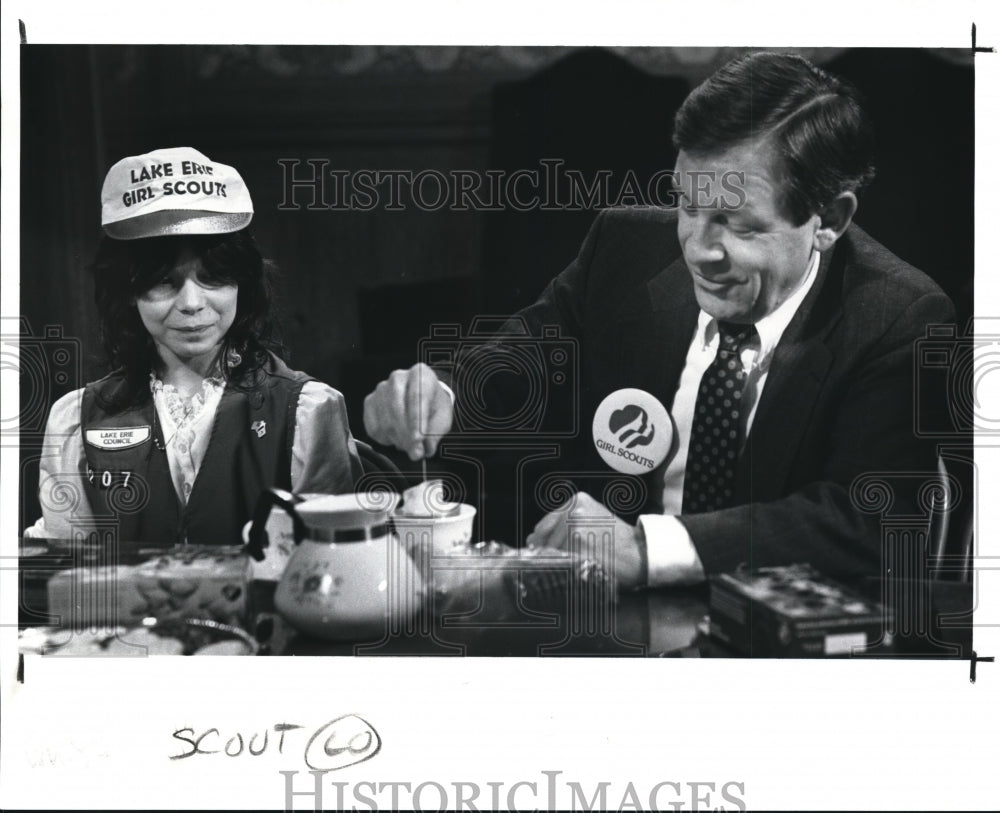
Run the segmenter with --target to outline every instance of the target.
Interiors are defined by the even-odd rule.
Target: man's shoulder
[[[677,225],[677,209],[655,206],[631,206],[629,207],[613,207],[602,210],[599,214],[599,218],[607,227],[616,229],[620,228],[641,230],[645,228]]]
[[[845,296],[857,300],[863,300],[871,304],[880,303],[883,309],[888,307],[889,311],[897,311],[924,297],[939,298],[947,302],[947,296],[933,279],[926,274],[893,253],[858,226],[853,223],[840,240],[837,249],[843,258]]]
[[[643,280],[661,271],[681,254],[677,231],[677,218],[676,209],[644,207],[607,208],[600,212],[592,230],[595,237],[593,264],[599,268],[606,266],[623,283],[628,276]]]
[[[837,297],[837,308],[844,320],[843,334],[853,347],[883,340],[886,336],[919,336],[924,334],[928,325],[954,321],[954,307],[950,299],[930,277],[893,253],[857,226],[852,225],[837,243],[835,254],[837,270],[831,268],[835,288],[825,288]]]

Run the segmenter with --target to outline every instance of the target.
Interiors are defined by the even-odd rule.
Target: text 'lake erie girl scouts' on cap
[[[240,175],[233,167],[213,161],[192,147],[181,147],[156,150],[143,155],[128,157],[115,164],[108,173],[102,191],[102,225],[109,236],[116,239],[127,240],[169,235],[235,232],[248,225],[253,215],[253,207],[248,190]]]

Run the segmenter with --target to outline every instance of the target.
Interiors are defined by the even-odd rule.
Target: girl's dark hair
[[[710,153],[727,149],[741,143],[764,138],[776,149],[784,182],[783,204],[792,222],[799,226],[844,191],[851,191],[859,197],[874,175],[874,137],[871,124],[863,109],[860,94],[853,86],[823,71],[798,55],[758,52],[732,60],[693,91],[678,110],[674,123],[673,143],[677,149],[695,153]]]
[[[230,234],[170,236],[120,241],[103,236],[90,270],[93,275],[102,341],[112,367],[122,372],[126,389],[116,399],[120,406],[143,401],[150,396],[148,378],[158,359],[154,343],[142,322],[135,303],[137,297],[149,290],[169,272],[185,248],[190,249],[200,260],[206,276],[238,286],[236,317],[224,340],[222,372],[227,380],[250,386],[256,380],[271,351],[283,356],[272,314],[275,272],[273,265],[264,259],[248,230],[244,229]],[[225,360],[235,358],[235,353],[240,357],[239,363],[231,366]]]

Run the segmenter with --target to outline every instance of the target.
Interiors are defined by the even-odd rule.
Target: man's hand
[[[625,588],[639,587],[645,580],[645,554],[640,531],[621,520],[587,493],[579,492],[564,503],[561,507],[542,518],[527,539],[529,547],[546,547],[577,550],[584,557],[600,563],[609,574],[613,570],[618,586]],[[609,523],[613,523],[613,533],[610,544],[606,545],[603,540]]]
[[[431,368],[421,362],[406,370],[395,370],[366,397],[364,404],[364,425],[369,436],[378,443],[392,446],[405,452],[414,461],[434,455],[441,437],[450,431],[453,418],[453,400]]]

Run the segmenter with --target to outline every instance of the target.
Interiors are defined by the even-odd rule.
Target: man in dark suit
[[[743,564],[760,566],[808,562],[832,576],[876,575],[880,560],[880,518],[862,507],[852,489],[858,478],[875,473],[934,472],[934,449],[914,437],[914,344],[931,324],[953,320],[952,304],[930,279],[898,259],[852,224],[859,196],[872,174],[873,135],[852,89],[797,56],[759,53],[731,62],[693,92],[676,114],[674,138],[679,154],[673,177],[680,205],[675,209],[608,210],[599,215],[577,257],[520,316],[532,332],[552,324],[579,341],[582,415],[588,417],[607,394],[625,387],[645,389],[671,410],[677,440],[669,458],[648,478],[655,503],[635,523],[614,518],[614,570],[621,585],[692,583]],[[374,439],[406,450],[414,460],[434,452],[439,438],[451,428],[455,396],[424,364],[394,373],[365,400],[365,427]],[[610,512],[586,493],[581,493],[537,523],[528,544],[565,545],[575,525]],[[579,438],[578,464],[593,469],[601,464],[587,438]],[[900,493],[902,504],[916,496]]]

